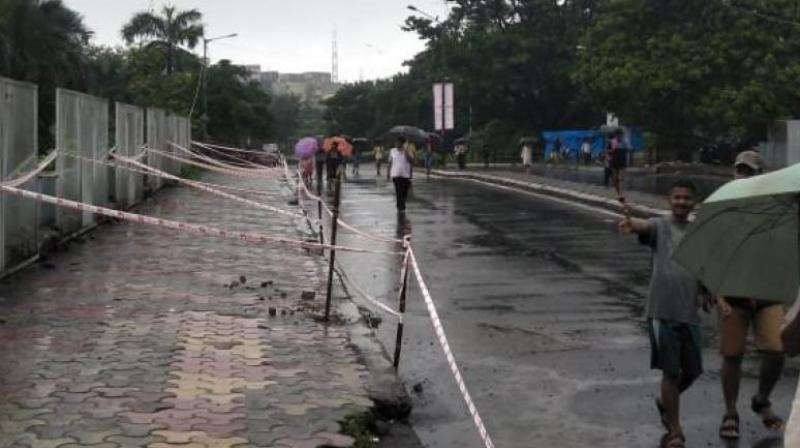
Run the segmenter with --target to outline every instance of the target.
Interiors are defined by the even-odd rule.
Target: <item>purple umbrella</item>
[[[311,137],[307,137],[298,141],[295,146],[295,155],[300,158],[309,157],[314,155],[318,150],[319,146],[316,138]]]

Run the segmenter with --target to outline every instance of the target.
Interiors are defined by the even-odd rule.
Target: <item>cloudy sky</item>
[[[443,0],[64,0],[65,4],[83,15],[86,23],[95,33],[95,43],[115,46],[124,44],[119,34],[123,24],[135,13],[153,7],[158,10],[165,4],[172,4],[182,9],[196,8],[203,12],[207,35],[211,37],[238,32],[238,37],[211,43],[209,52],[212,61],[225,58],[241,64],[260,64],[263,70],[277,70],[282,72],[331,71],[332,34],[335,29],[338,35],[340,80],[351,81],[389,76],[403,70],[402,63],[424,47],[424,43],[411,33],[403,32],[400,27],[411,12],[407,8],[409,3],[434,15],[443,15],[446,11]]]

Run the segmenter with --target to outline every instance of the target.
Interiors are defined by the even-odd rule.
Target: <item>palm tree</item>
[[[138,39],[147,42],[146,46],[150,48],[156,48],[162,51],[165,56],[167,74],[173,73],[176,57],[176,52],[183,46],[193,49],[200,41],[204,33],[203,25],[201,24],[202,14],[196,9],[178,11],[172,6],[165,6],[162,11],[162,15],[157,15],[150,12],[137,13],[122,29],[122,35],[127,43],[131,44]]]

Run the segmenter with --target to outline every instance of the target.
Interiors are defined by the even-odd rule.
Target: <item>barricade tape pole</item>
[[[401,239],[394,238],[370,234],[361,230],[339,218],[338,223],[339,225],[353,233],[362,237],[370,240],[395,244],[403,244],[403,240]],[[305,193],[310,199],[318,202],[319,219],[322,220],[322,209],[324,208],[330,217],[332,215],[332,211],[330,208],[320,196],[316,196],[311,193],[303,182],[300,182]]]
[[[416,257],[412,247],[408,251],[411,265],[414,271],[417,282],[426,304],[431,321],[439,343],[446,357],[448,364],[478,431],[480,436],[484,443],[486,448],[494,448],[494,445],[489,434],[485,427],[482,419],[472,399],[453,354],[434,303],[423,277]]]
[[[278,237],[258,233],[226,230],[210,226],[200,225],[147,216],[74,201],[21,189],[5,185],[0,185],[0,190],[38,201],[52,204],[58,206],[138,223],[152,225],[205,236],[212,236],[229,239],[234,239],[246,242],[292,246],[308,249],[325,249],[330,250],[334,249],[346,252],[387,254],[402,255],[402,252],[395,252],[379,251],[341,246],[324,245]]]
[[[402,321],[402,315],[389,307],[368,293],[349,277],[340,260],[335,260],[335,262],[340,279],[345,286],[351,288],[357,292],[361,297],[380,311],[401,321]],[[298,202],[301,208],[304,212],[306,216],[306,221],[313,232],[313,219],[309,217],[305,209],[300,189],[298,187]],[[283,157],[281,161],[287,174],[287,182],[291,184],[290,180],[288,164]],[[323,223],[319,220],[319,232],[321,236],[324,232]],[[305,185],[302,179],[302,175],[297,170],[298,180],[299,184]]]
[[[408,281],[409,253],[411,237],[409,235],[404,241],[405,255],[403,259],[401,272],[402,282],[399,298],[399,312],[401,317],[398,322],[396,332],[396,341],[393,364],[396,371],[399,367],[400,353],[401,353],[404,327],[402,316],[405,312]]]
[[[333,209],[333,217],[331,227],[331,245],[335,246],[337,238],[338,220],[341,190],[342,171],[341,167],[336,171],[335,190]],[[331,303],[332,295],[333,275],[335,264],[336,251],[333,248],[330,252],[330,257],[328,279],[327,291],[325,307],[325,322],[329,321]]]

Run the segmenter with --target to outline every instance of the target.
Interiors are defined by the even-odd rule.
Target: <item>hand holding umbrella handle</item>
[[[634,229],[633,223],[631,218],[629,214],[625,214],[624,218],[618,224],[618,228],[621,233],[625,234],[629,234],[633,233]]]

